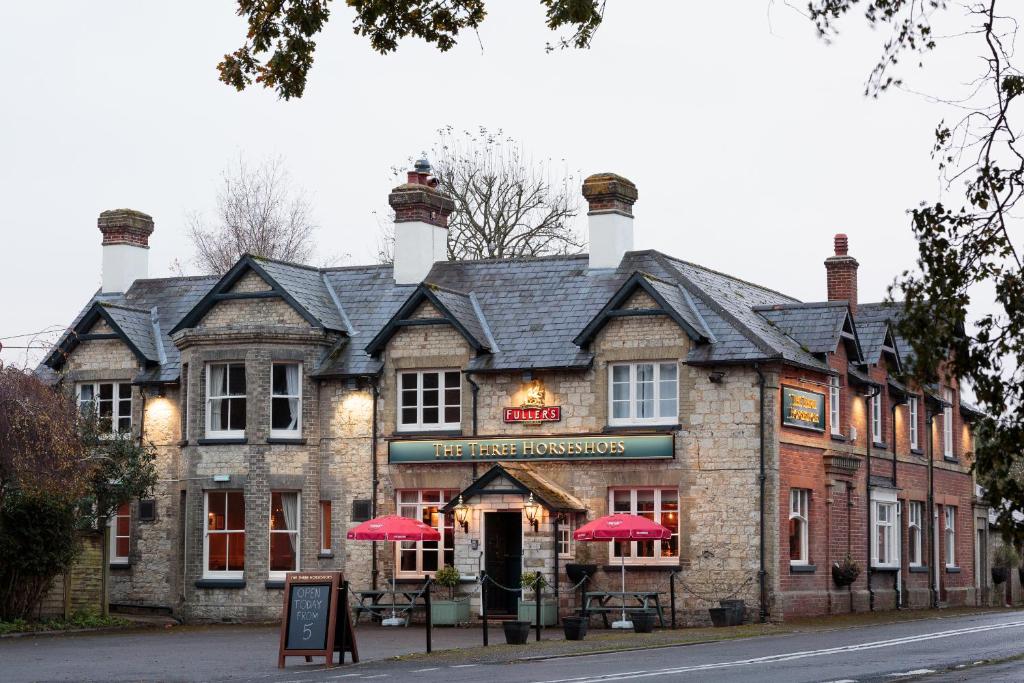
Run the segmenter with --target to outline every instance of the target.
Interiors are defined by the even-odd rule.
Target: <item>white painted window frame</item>
[[[268,571],[268,580],[285,580],[287,573],[301,571],[301,563],[302,507],[302,501],[301,492],[293,490],[272,490],[268,507],[269,518],[268,523],[268,544],[267,549],[268,567],[270,566],[271,540],[274,534],[288,535],[295,534],[295,568],[291,570]],[[296,530],[287,529],[283,530],[270,528],[269,524],[272,519],[273,494],[283,494],[296,495]]]
[[[798,519],[801,523],[800,554],[801,558],[797,560],[790,559],[790,566],[805,566],[810,564],[809,557],[809,510],[811,490],[802,488],[791,488],[790,493],[790,507],[789,520]]]
[[[462,397],[462,382],[461,371],[457,368],[433,368],[402,371],[397,372],[396,383],[396,404],[397,408],[396,425],[396,431],[401,432],[434,431],[452,431],[461,429],[462,411],[461,407]],[[423,381],[424,375],[438,374],[438,413],[439,423],[423,423]],[[417,419],[415,423],[404,423],[403,407],[412,407],[402,405],[403,391],[402,385],[403,377],[411,375],[416,376],[416,411]],[[445,398],[446,386],[444,382],[446,373],[459,373],[458,389],[459,393],[459,401],[458,405],[446,403]],[[445,413],[447,407],[458,407],[459,413],[459,421],[451,422],[444,422]]]
[[[943,391],[943,399],[948,404],[943,407],[943,454],[946,459],[954,459],[953,438],[953,389],[946,387]]]
[[[80,411],[91,410],[98,416],[101,401],[99,395],[101,385],[112,385],[112,396],[111,428],[109,433],[131,433],[133,425],[132,416],[134,404],[133,392],[129,381],[92,381],[92,382],[79,382],[76,387],[76,397]],[[82,388],[89,385],[93,393],[93,399],[82,399]],[[121,386],[127,386],[130,394],[127,399],[120,398]],[[122,400],[127,400],[129,404],[127,416],[121,413],[121,405]],[[127,418],[129,424],[125,430],[121,429],[119,423],[122,418]]]
[[[836,375],[830,375],[828,378],[829,391],[830,429],[831,434],[839,436],[841,433],[841,407],[840,378]]]
[[[247,537],[244,520],[242,529],[209,530],[208,526],[209,510],[209,493],[237,493],[243,496],[243,512],[245,508],[244,501],[244,491],[237,489],[225,490],[215,489],[204,491],[203,497],[204,503],[203,526],[203,578],[212,579],[244,579],[244,570],[218,570],[214,571],[209,569],[209,535],[214,534],[240,533]],[[227,497],[225,497],[225,517],[227,512]]]
[[[909,433],[910,448],[916,450],[920,450],[919,425],[919,404],[917,396],[910,396],[908,400],[908,411]]]
[[[871,438],[873,443],[878,444],[883,443],[882,409],[881,393],[870,398],[871,406]]]
[[[458,490],[439,487],[438,488],[402,489],[396,491],[395,495],[397,515],[403,516],[402,508],[416,507],[416,520],[422,520],[424,506],[435,506],[439,509],[437,529],[442,537],[437,541],[438,569],[445,565],[444,559],[446,535],[450,533],[454,536],[457,525],[453,518],[453,525],[450,530],[445,527],[445,515],[439,510],[458,495]],[[416,569],[409,571],[401,570],[402,541],[395,542],[394,565],[395,576],[399,578],[416,578],[420,579],[425,575],[431,576],[436,572],[423,570],[423,542],[416,542]],[[440,491],[439,502],[423,501],[423,494],[428,491]],[[402,493],[408,493],[414,491],[418,494],[416,503],[401,501]]]
[[[608,399],[607,403],[608,425],[613,426],[674,425],[679,423],[679,361],[670,359],[616,363],[608,363]],[[653,365],[653,399],[656,415],[648,418],[636,418],[637,406],[637,368],[642,365]],[[616,367],[629,367],[629,399],[629,414],[626,418],[614,416],[614,372]],[[675,389],[674,396],[676,408],[674,415],[661,415],[661,374],[663,365],[675,366]]]
[[[673,512],[677,513],[676,528],[677,548],[680,548],[680,521],[679,516],[681,512],[679,499],[678,488],[674,487],[642,486],[631,487],[611,487],[608,491],[608,511],[615,514],[614,501],[615,492],[630,491],[630,514],[637,514],[637,493],[641,490],[647,491],[651,490],[655,491],[654,502],[654,521],[660,523],[664,512],[661,505],[667,494],[675,497],[676,505],[676,510],[667,512]],[[653,557],[637,557],[637,541],[630,541],[630,554],[624,559],[625,565],[677,565],[679,561],[679,556],[662,557],[662,540],[654,540]],[[622,558],[615,554],[616,542],[609,542],[609,562],[617,565],[623,562]]]
[[[955,506],[943,505],[944,531],[944,563],[947,568],[954,568],[958,566],[956,556],[956,523],[957,509]]]
[[[230,375],[230,366],[241,365],[245,373],[245,361],[219,361],[207,363],[205,367],[205,438],[210,439],[236,439],[245,437],[245,429],[239,430],[213,430],[212,425],[212,401],[218,399],[244,399],[246,412],[248,408],[248,377],[246,383],[246,393],[240,394],[211,395],[211,387],[210,374],[213,366],[224,365],[226,375]],[[245,424],[248,428],[248,419]]]
[[[296,429],[274,429],[271,425],[270,438],[301,438],[302,433],[303,393],[304,378],[303,373],[304,367],[302,362],[296,361],[276,361],[272,363],[271,371],[270,424],[273,425],[273,402],[275,398],[293,399],[298,400]],[[273,387],[273,367],[278,366],[298,366],[298,394],[275,394]]]
[[[882,569],[898,569],[900,565],[899,505],[897,500],[895,491],[874,489],[871,493],[871,527],[872,531],[871,544],[871,555],[872,567]],[[878,540],[879,526],[888,529],[886,550],[889,557],[887,561],[880,561],[878,554]],[[885,508],[889,513],[888,518],[885,522],[881,522],[879,512],[881,508]]]
[[[574,521],[571,516],[567,516],[559,526],[559,537],[556,541],[558,554],[559,558],[566,559],[573,559],[575,556],[575,549],[574,540],[572,535],[575,527]]]
[[[918,567],[923,566],[923,526],[922,522],[924,514],[924,504],[920,501],[908,501],[908,565],[911,567]],[[916,561],[910,559],[911,556],[916,557]]]

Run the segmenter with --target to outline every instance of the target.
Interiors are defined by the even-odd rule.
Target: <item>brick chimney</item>
[[[834,236],[834,255],[827,258],[824,263],[827,271],[827,289],[829,301],[844,300],[848,301],[851,310],[855,315],[857,307],[857,291],[858,287],[857,272],[859,265],[858,261],[848,254],[848,239],[847,235],[840,233]]]
[[[389,203],[395,213],[394,277],[396,284],[418,284],[425,278],[434,263],[447,260],[448,217],[454,208],[454,202],[436,189],[437,180],[431,176],[431,167],[426,159],[415,162],[414,169],[408,172],[406,183],[393,189],[389,197]]]
[[[148,277],[148,240],[154,229],[154,222],[151,216],[141,212],[129,209],[106,210],[100,214],[97,223],[102,235],[102,293],[126,292],[135,280]]]
[[[612,173],[599,173],[585,178],[581,192],[589,204],[588,217],[590,250],[588,266],[592,269],[603,269],[616,268],[626,252],[633,249],[633,218],[632,207],[638,197],[637,187],[626,178]]]

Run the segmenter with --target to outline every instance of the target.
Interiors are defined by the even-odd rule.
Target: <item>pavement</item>
[[[505,646],[499,627],[491,630],[491,647],[482,648],[479,628],[435,628],[433,637],[434,655],[424,655],[424,629],[359,626],[360,664],[325,669],[321,660],[308,665],[300,658],[290,658],[284,671],[276,668],[279,631],[275,626],[194,626],[55,636],[32,636],[0,640],[0,681],[189,681],[232,680],[301,683],[308,681],[412,680],[451,683],[490,681],[581,683],[628,680],[705,681],[861,681],[915,679],[951,681],[970,680],[1024,680],[1024,611],[1018,610],[881,613],[771,625],[754,625],[725,629],[685,629],[655,632],[649,635],[593,630],[582,643],[562,641],[560,629],[546,629],[543,642],[519,646]]]

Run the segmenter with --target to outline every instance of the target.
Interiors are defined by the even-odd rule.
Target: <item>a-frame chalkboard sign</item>
[[[279,668],[283,668],[286,656],[303,656],[309,662],[315,655],[324,657],[328,665],[333,665],[333,652],[340,651],[343,665],[346,651],[352,653],[352,662],[359,662],[354,631],[346,593],[347,587],[340,572],[308,572],[288,574],[286,578],[278,663]]]

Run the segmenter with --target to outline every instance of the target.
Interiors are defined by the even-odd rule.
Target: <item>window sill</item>
[[[272,436],[267,439],[267,444],[285,444],[304,445],[307,443],[307,439],[299,437],[286,437]]]
[[[887,450],[888,448],[886,443],[882,442],[872,442],[872,446],[875,448],[883,450]]]
[[[918,448],[910,448],[910,453],[914,455],[923,457],[924,456],[924,452],[922,449]]]
[[[122,570],[127,570],[131,569],[131,561],[125,562],[111,562],[109,565],[109,569],[113,571]]]
[[[195,582],[195,587],[203,589],[244,589],[246,586],[246,581],[243,579],[200,579]]]
[[[405,438],[426,437],[460,437],[464,434],[461,429],[456,429],[452,430],[396,430],[389,439],[398,440]]]
[[[265,580],[264,585],[265,589],[283,589],[285,585],[285,580]]]
[[[959,464],[960,462],[958,458],[953,457],[943,456],[943,461],[947,463],[954,464]]]
[[[811,574],[816,573],[816,565],[812,564],[791,564],[789,569],[791,574]]]
[[[631,563],[627,562],[625,565],[627,569],[639,569],[652,571],[669,572],[679,571],[679,564],[667,564],[663,563],[659,564]],[[602,569],[606,572],[621,572],[621,565],[617,563],[603,565]]]
[[[895,572],[899,572],[901,568],[900,566],[884,565],[872,565],[871,570],[873,572],[884,573]]]
[[[320,551],[317,556],[318,559],[330,559],[334,557],[333,551]]]
[[[232,438],[201,438],[197,440],[197,445],[242,445],[247,444],[247,439],[243,437],[239,438],[230,437]]]
[[[652,423],[650,424],[623,424],[619,425],[613,424],[606,425],[602,430],[602,433],[629,432],[643,432],[645,431],[670,432],[681,431],[682,425],[677,423],[673,424],[669,423]]]
[[[832,433],[830,436],[833,441],[841,442],[845,442],[848,440],[846,436],[839,434]]]
[[[944,571],[948,574],[957,574],[961,573],[961,568],[957,566],[946,566]]]
[[[922,565],[909,566],[909,573],[928,573],[929,569],[926,565]]]

